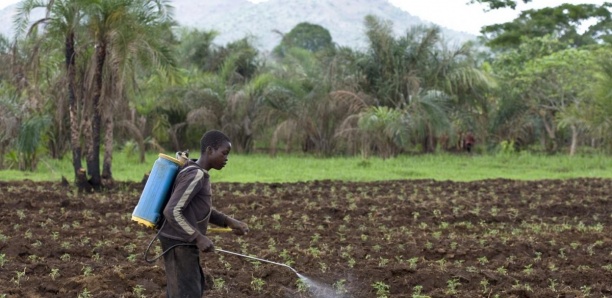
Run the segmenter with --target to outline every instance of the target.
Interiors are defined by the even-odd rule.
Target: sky
[[[520,11],[527,9],[541,8],[548,6],[557,6],[563,3],[579,4],[586,3],[602,5],[605,1],[603,0],[535,0],[531,3],[527,4],[520,3],[517,7],[517,10],[507,9],[501,9],[488,12],[483,11],[485,6],[477,4],[466,4],[470,0],[389,0],[390,3],[406,11],[412,15],[441,26],[468,33],[478,35],[481,27],[488,25],[502,23],[511,21],[517,17]],[[20,0],[0,0],[0,10],[8,5],[18,2]],[[254,3],[268,1],[266,0],[248,0]]]
[[[602,4],[607,1],[601,0],[535,0],[531,3],[527,4],[520,3],[516,10],[508,9],[502,9],[486,12],[482,11],[486,6],[478,4],[467,4],[470,0],[387,0],[392,4],[425,21],[431,22],[443,27],[476,35],[480,35],[480,30],[483,26],[513,21],[522,10],[540,8],[550,6],[554,7],[564,3],[579,4]],[[252,2],[264,2],[268,0],[248,0]]]
[[[470,0],[389,0],[392,4],[401,8],[409,13],[422,19],[454,30],[467,32],[475,35],[479,35],[480,30],[483,26],[508,22],[514,20],[520,13],[520,11],[528,9],[536,9],[546,7],[554,7],[564,3],[577,4],[595,4],[602,5],[605,1],[600,0],[596,1],[592,0],[535,0],[531,3],[527,4],[520,2],[516,10],[508,9],[500,9],[487,12],[484,12],[485,5],[477,4],[466,4]]]

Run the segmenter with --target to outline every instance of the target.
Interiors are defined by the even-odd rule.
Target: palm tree
[[[403,115],[400,110],[391,108],[384,106],[372,106],[358,115],[358,122],[357,123],[360,133],[361,153],[363,157],[368,157],[371,153],[375,153],[383,158],[388,158],[396,155],[402,152],[404,140],[401,138],[406,135],[406,126],[397,124],[402,122]]]
[[[0,34],[0,63],[6,66],[11,64],[12,57],[11,52],[12,47],[8,37],[4,36],[5,35]],[[10,80],[11,76],[11,69],[8,67],[3,67],[0,71],[0,83]]]
[[[428,29],[421,27],[416,28],[408,34],[408,38],[396,39],[393,34],[391,24],[370,15],[365,17],[366,35],[369,41],[369,49],[367,55],[359,62],[366,81],[362,86],[365,92],[370,93],[379,100],[378,105],[399,108],[404,106],[409,97],[419,91],[422,82],[419,77],[417,66],[425,63],[432,48],[439,39],[439,29],[435,27]],[[415,35],[423,34],[422,39],[418,41],[414,39]]]
[[[447,50],[442,40],[439,28],[418,26],[409,29],[405,35],[395,38],[390,25],[372,16],[365,17],[366,31],[370,46],[366,56],[361,59],[359,63],[365,78],[361,86],[365,92],[369,93],[377,99],[377,105],[397,109],[410,120],[412,130],[406,130],[405,132],[421,138],[417,143],[421,144],[424,151],[431,152],[435,149],[436,139],[442,135],[454,135],[452,116],[462,115],[458,112],[450,116],[449,111],[459,111],[458,107],[469,108],[481,112],[488,110],[485,97],[479,94],[491,86],[492,82],[485,73],[476,67],[476,61],[472,58],[473,48],[468,43],[455,50]],[[403,117],[396,120],[404,122],[407,118]],[[406,135],[406,139],[412,138]]]
[[[258,52],[247,37],[243,39],[230,43],[226,46],[219,49],[218,54],[222,60],[221,66],[217,72],[225,85],[225,97],[223,101],[225,107],[221,118],[220,116],[221,129],[231,135],[237,151],[240,152],[250,153],[253,148],[253,141],[256,118],[259,112],[263,102],[262,97],[264,90],[271,80],[270,74],[259,75],[260,64],[257,59]]]
[[[57,38],[64,40],[62,47],[64,53],[67,81],[68,99],[72,156],[72,162],[77,185],[84,185],[86,181],[82,174],[80,133],[78,110],[76,69],[77,51],[75,47],[75,42],[81,19],[83,15],[81,7],[89,4],[87,0],[51,0],[47,1],[31,0],[25,0],[19,3],[14,21],[16,32],[16,36],[19,37],[23,35],[29,23],[29,18],[33,10],[39,8],[44,8],[46,13],[44,18],[34,21],[28,32],[30,32],[41,24],[45,25],[45,35],[51,37],[43,39],[43,41],[51,41],[44,44],[52,50],[60,45],[52,42]]]
[[[21,114],[21,104],[18,99],[18,93],[9,85],[4,82],[0,83],[0,126],[3,128],[0,132],[0,168],[5,167],[4,160],[5,154],[18,137],[20,128],[22,115]]]
[[[109,97],[116,96],[115,100],[122,101],[125,94],[123,90],[124,82],[132,79],[136,71],[135,67],[140,63],[147,64],[153,64],[161,69],[167,66],[174,67],[170,52],[160,40],[168,33],[172,23],[170,7],[165,0],[92,0],[94,4],[84,7],[87,18],[86,27],[94,47],[91,69],[91,82],[89,95],[92,115],[91,119],[86,118],[87,128],[87,166],[90,182],[94,188],[102,187],[102,177],[100,173],[100,162],[99,158],[101,129],[102,120],[106,118],[106,142],[107,150],[105,154],[104,173],[104,179],[112,179],[111,165],[112,155],[112,132],[114,125],[112,115],[114,102],[110,101],[105,103],[103,95]],[[102,94],[106,83],[110,83],[108,94]],[[109,115],[104,115],[105,108]]]
[[[112,172],[111,168],[114,139],[113,135],[115,119],[119,115],[118,111],[129,110],[128,99],[129,91],[136,89],[135,82],[138,75],[152,70],[165,78],[171,83],[176,81],[176,66],[173,55],[168,45],[172,34],[170,30],[174,23],[171,19],[171,10],[163,1],[128,1],[123,9],[127,11],[111,17],[119,17],[120,21],[113,24],[108,36],[106,62],[104,68],[103,96],[101,104],[103,112],[105,140],[105,149],[102,174],[102,180],[112,181]]]
[[[170,52],[164,44],[171,35],[169,28],[173,25],[169,8],[165,1],[143,0],[52,0],[46,1],[26,0],[19,4],[15,25],[19,36],[23,35],[29,22],[29,16],[35,8],[41,7],[46,9],[46,17],[34,22],[29,32],[35,32],[39,27],[43,29],[42,46],[51,50],[63,48],[68,89],[73,165],[79,187],[87,184],[96,188],[101,188],[100,163],[99,159],[101,125],[104,118],[106,126],[105,178],[112,179],[110,166],[112,153],[113,125],[113,108],[116,104],[124,104],[127,93],[134,80],[135,74],[140,72],[143,66],[153,66],[162,72],[171,72],[173,65]],[[89,182],[81,166],[81,132],[85,141],[87,169],[90,178]],[[76,74],[82,70],[84,79],[79,81]],[[58,38],[64,41],[62,44],[55,42]],[[77,100],[79,95],[83,100]],[[79,110],[82,114],[80,120]]]
[[[271,74],[261,74],[253,78],[243,85],[236,91],[228,95],[224,116],[222,118],[222,129],[231,136],[238,152],[251,153],[254,148],[254,139],[256,132],[258,119],[264,102],[263,97],[266,89],[273,80]]]
[[[289,48],[282,59],[272,70],[275,80],[270,83],[264,95],[266,107],[262,119],[269,119],[266,123],[275,127],[271,143],[271,153],[275,153],[278,142],[285,141],[287,150],[291,150],[291,144],[297,140],[304,152],[313,152],[325,155],[332,155],[338,146],[341,139],[338,133],[342,122],[348,117],[358,112],[367,105],[363,97],[357,96],[355,90],[350,87],[351,76],[342,71],[342,60],[336,56],[328,57],[321,57],[303,48]]]
[[[203,130],[212,129],[221,129],[231,136],[236,151],[249,153],[253,148],[255,118],[258,113],[262,101],[261,97],[262,91],[270,80],[268,75],[258,76],[259,69],[258,52],[247,37],[223,46],[212,45],[213,32],[190,31],[183,34],[177,49],[182,60],[178,63],[185,66],[182,83],[165,90],[155,103],[151,103],[149,123],[155,128],[152,133],[157,140],[163,142],[171,142],[172,147],[177,150],[184,150],[193,143],[193,139],[198,139]],[[169,136],[169,140],[161,139],[165,136]]]

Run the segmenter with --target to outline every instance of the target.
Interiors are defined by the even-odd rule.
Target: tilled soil
[[[611,201],[612,179],[574,179],[535,181],[489,180],[465,183],[427,180],[411,180],[362,183],[327,181],[296,183],[212,183],[216,209],[249,223],[250,235],[240,237],[227,233],[209,234],[216,247],[289,265],[312,282],[311,287],[287,267],[260,262],[218,252],[203,254],[202,263],[211,285],[205,297],[588,297],[612,297],[612,206]],[[0,297],[164,297],[164,271],[161,259],[148,264],[142,254],[156,232],[130,220],[143,186],[138,183],[119,183],[114,189],[99,193],[79,193],[71,187],[55,183],[24,182],[0,182]],[[160,252],[159,241],[155,241],[148,258]]]

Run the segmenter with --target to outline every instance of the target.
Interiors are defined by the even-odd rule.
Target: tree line
[[[400,154],[462,150],[462,142],[468,136],[476,141],[476,151],[519,150],[575,154],[579,148],[608,153],[612,147],[609,131],[612,113],[612,65],[608,40],[610,23],[609,5],[564,5],[553,9],[560,14],[526,11],[512,23],[484,28],[479,40],[459,45],[448,44],[437,26],[414,26],[398,37],[389,22],[371,15],[363,19],[368,47],[362,51],[336,45],[327,29],[315,24],[301,23],[288,32],[277,32],[283,38],[270,54],[259,52],[250,36],[224,45],[215,44],[216,32],[178,27],[168,0],[23,0],[14,19],[17,36],[0,38],[0,123],[0,167],[33,170],[41,156],[71,157],[78,186],[97,189],[112,182],[112,155],[115,150],[138,150],[142,162],[147,149],[163,152],[198,148],[198,139],[206,129],[220,129],[231,136],[235,150],[246,154],[262,151],[272,154],[298,151],[321,156],[352,155],[391,157]],[[548,24],[552,20],[565,26],[543,26],[529,33],[521,24]],[[579,20],[599,19],[589,30],[578,33]],[[46,15],[37,21],[29,19],[34,9],[43,9]]]

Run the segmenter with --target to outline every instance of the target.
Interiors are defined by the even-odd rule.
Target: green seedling
[[[348,291],[346,288],[346,280],[344,279],[340,279],[333,284],[333,288],[335,289],[336,294],[338,294],[340,295],[348,293]]]
[[[91,276],[93,271],[93,269],[89,266],[84,266],[82,269],[83,275],[86,276]]]
[[[489,288],[489,283],[487,279],[485,278],[484,278],[480,281],[480,285],[481,285],[483,289],[482,292],[483,294],[487,292]]]
[[[87,288],[84,288],[82,292],[79,293],[77,297],[80,298],[91,298],[92,296],[92,295],[88,290]]]
[[[324,262],[319,262],[321,272],[323,273],[327,272],[328,268],[328,265]]]
[[[555,279],[549,279],[549,287],[553,292],[557,292],[557,280]]]
[[[52,268],[50,274],[49,272],[49,276],[50,276],[52,280],[54,280],[58,277],[60,276],[59,269],[57,268]]]
[[[23,271],[15,271],[16,276],[12,279],[13,283],[15,283],[17,286],[18,288],[20,285],[20,281],[21,283],[22,279],[26,279],[26,269],[25,266]]]
[[[351,257],[351,258],[348,259],[348,264],[349,268],[353,268],[354,267],[356,263],[355,259]]]
[[[301,278],[296,281],[297,288],[297,292],[302,293],[307,293],[308,291],[308,286],[306,282],[302,279]]]
[[[213,288],[216,290],[221,290],[225,289],[225,280],[223,278],[219,277],[218,278],[214,278],[214,284]]]
[[[430,296],[422,295],[422,288],[424,288],[420,285],[417,285],[413,287],[413,291],[411,297],[414,298],[430,298]]]
[[[252,277],[251,285],[252,289],[259,293],[263,290],[263,286],[265,285],[265,281],[264,280],[260,278]]]
[[[27,216],[25,214],[24,210],[20,209],[16,210],[16,213],[19,219],[22,220],[26,218]]]
[[[457,289],[461,284],[457,278],[454,278],[447,281],[447,287],[446,294],[452,295],[456,295],[457,293]]]
[[[145,288],[141,285],[137,285],[133,287],[132,292],[136,297],[142,298],[147,297],[144,294]]]
[[[389,292],[390,286],[381,281],[377,281],[372,284],[372,286],[376,291],[376,297],[379,298],[385,298],[389,297]]]
[[[585,297],[589,297],[591,294],[591,289],[593,289],[589,286],[584,285],[580,287],[580,289],[582,293]]]

